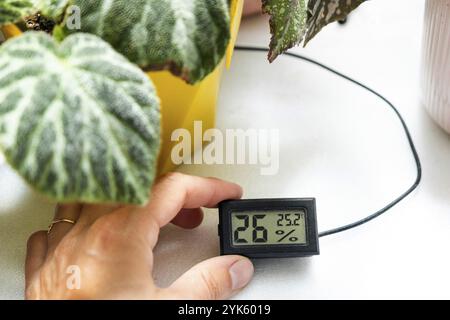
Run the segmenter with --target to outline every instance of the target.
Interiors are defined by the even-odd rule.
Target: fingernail
[[[230,268],[229,272],[231,276],[232,284],[232,289],[237,290],[242,288],[248,284],[252,277],[254,272],[254,267],[250,260],[246,259],[241,259],[233,264]]]

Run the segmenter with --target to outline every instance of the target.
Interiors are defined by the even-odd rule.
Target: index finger
[[[172,173],[165,176],[156,183],[152,190],[150,203],[140,211],[150,216],[157,222],[160,227],[165,226],[178,214],[181,209],[192,209],[202,207],[211,208],[216,207],[218,203],[224,200],[241,198],[243,192],[241,187],[234,183],[228,182],[215,178],[205,178],[186,175],[179,173]]]

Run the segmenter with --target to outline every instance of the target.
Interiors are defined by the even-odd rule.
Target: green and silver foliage
[[[366,0],[310,0],[309,4],[307,32],[305,38],[305,45],[316,35],[320,32],[323,27],[333,22],[343,19],[352,11]]]
[[[66,9],[70,4],[71,0],[32,0],[34,3],[34,7],[44,16],[52,19],[56,22],[59,22],[62,18],[64,14]]]
[[[7,24],[19,22],[28,16],[39,12],[43,15],[57,21],[61,19],[65,11],[71,0],[0,0],[0,26]]]
[[[333,22],[344,18],[366,0],[263,0],[263,11],[271,15],[270,22],[272,37],[270,45],[269,60],[272,62],[280,54],[300,43],[304,40],[304,46],[325,26]]]
[[[148,193],[154,179],[156,162],[160,143],[160,122],[159,103],[152,84],[144,73],[97,36],[80,33],[67,37],[60,45],[47,34],[40,32],[29,32],[22,36],[8,41],[0,47],[0,146],[10,164],[37,190],[60,202],[111,202],[143,204],[148,200]]]
[[[272,35],[270,46],[269,59],[270,62],[274,61],[276,57],[292,47],[301,43],[306,30],[306,21],[307,13],[305,0],[263,0],[263,12],[270,15],[270,27]]]
[[[103,1],[81,0],[72,0],[73,4],[81,8],[81,31],[94,34],[109,42],[114,48],[145,70],[159,70],[166,69],[190,83],[195,83],[201,80],[216,68],[225,54],[230,37],[230,17],[228,0],[113,0]]]
[[[26,16],[33,12],[33,3],[29,0],[0,0],[0,26],[12,23],[19,21]]]

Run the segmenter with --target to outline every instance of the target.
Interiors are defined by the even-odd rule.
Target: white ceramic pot
[[[450,133],[450,0],[426,0],[423,42],[422,81],[422,101],[432,118],[445,130]]]

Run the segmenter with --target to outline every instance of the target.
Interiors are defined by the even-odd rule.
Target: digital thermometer
[[[311,198],[296,199],[262,199],[232,200],[221,202],[219,206],[219,232],[221,252],[222,255],[236,254],[246,256],[250,258],[269,258],[302,257],[310,256],[319,254],[319,246],[316,213],[315,199]]]
[[[399,203],[415,190],[421,182],[422,174],[422,168],[420,159],[410,132],[405,121],[398,110],[392,103],[379,93],[360,82],[312,59],[292,52],[286,52],[284,56],[296,58],[313,64],[367,91],[383,101],[396,115],[402,126],[412,153],[415,162],[417,174],[414,183],[399,196],[377,211],[356,221],[328,230],[323,231],[319,234],[317,229],[315,199],[311,198],[301,199],[275,199],[235,200],[225,201],[219,204],[219,225],[220,247],[221,255],[235,254],[242,255],[252,258],[270,258],[301,257],[319,255],[319,243],[318,238],[343,232],[362,225],[380,216]],[[257,47],[235,47],[236,50],[268,53],[268,49]]]

